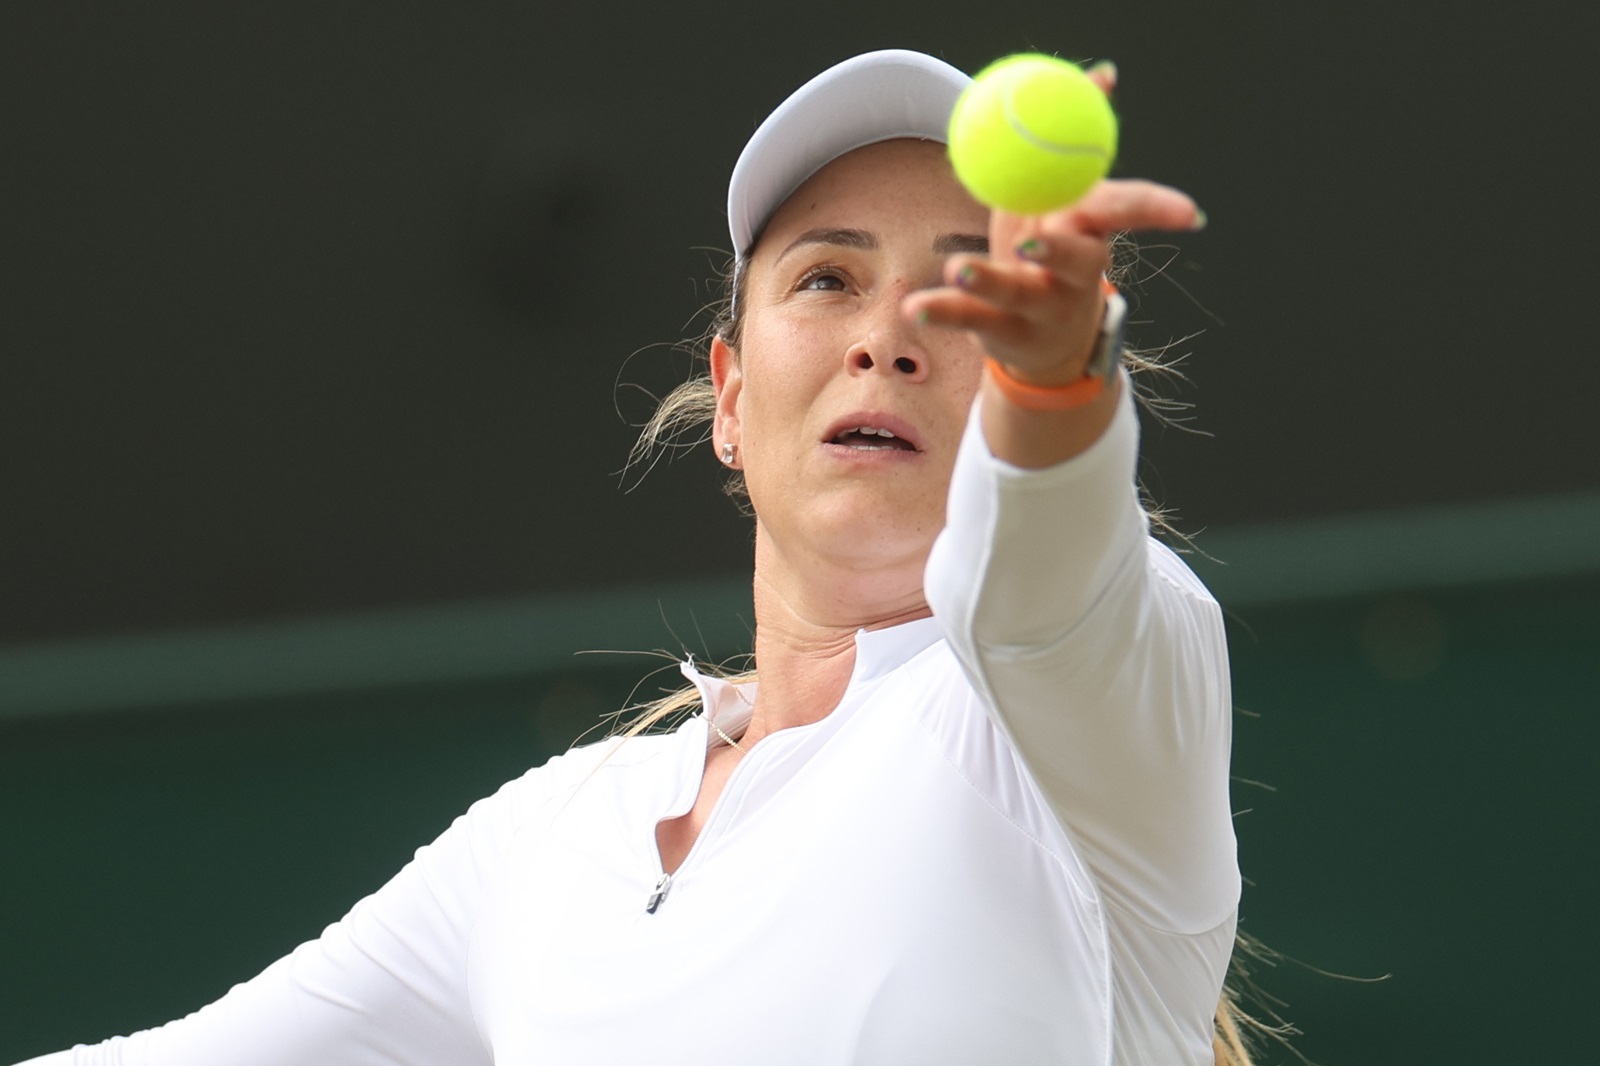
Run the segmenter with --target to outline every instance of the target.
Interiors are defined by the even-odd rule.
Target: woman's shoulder
[[[640,767],[663,757],[677,745],[677,733],[640,735],[634,737],[612,736],[597,741],[579,742],[507,783],[503,788],[524,791],[557,793],[575,788],[597,773]]]
[[[614,736],[597,741],[577,744],[502,785],[497,791],[474,804],[469,814],[477,817],[497,808],[499,818],[518,828],[560,808],[586,784],[605,782],[615,786],[624,778],[631,778],[674,761],[686,740],[679,732],[630,737]]]

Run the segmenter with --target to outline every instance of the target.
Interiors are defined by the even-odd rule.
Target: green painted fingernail
[[[1205,211],[1197,207],[1195,211],[1195,215],[1191,227],[1191,231],[1199,231],[1205,229],[1208,224],[1208,217]]]
[[[1043,259],[1047,253],[1047,249],[1043,242],[1035,238],[1030,238],[1019,245],[1016,250],[1018,256],[1024,259],[1035,261]]]
[[[929,324],[930,318],[929,310],[923,309],[917,313],[915,321],[918,326],[925,326]]]
[[[956,282],[959,287],[966,288],[970,288],[973,283],[976,279],[977,274],[975,268],[969,264],[960,268],[956,277]]]

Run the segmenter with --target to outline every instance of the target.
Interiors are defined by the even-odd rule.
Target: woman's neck
[[[755,661],[760,684],[752,718],[740,744],[746,747],[775,731],[822,720],[837,707],[848,685],[855,662],[855,638],[858,630],[885,628],[930,615],[922,589],[923,561],[865,572],[817,563],[797,568],[794,561],[773,550],[758,531],[753,595],[755,614]]]

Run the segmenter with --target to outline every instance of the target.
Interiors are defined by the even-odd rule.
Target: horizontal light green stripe
[[[198,631],[81,640],[0,648],[0,719],[47,713],[182,705],[420,683],[459,682],[585,668],[581,653],[615,650],[637,653],[658,649],[717,660],[749,649],[752,620],[749,580],[690,583],[518,601],[485,602]]]
[[[484,602],[191,632],[122,636],[0,648],[0,719],[69,712],[180,706],[404,684],[454,682],[530,675],[585,666],[578,654],[595,650],[692,652],[716,660],[748,650],[752,620],[748,579],[686,583],[527,600]],[[1200,534],[1189,562],[1227,607],[1359,596],[1399,589],[1538,579],[1600,572],[1600,492],[1566,496],[1229,529]]]
[[[1348,515],[1299,523],[1242,527],[1201,534],[1187,560],[1226,606],[1350,597],[1401,589],[1445,587],[1491,582],[1530,580],[1600,572],[1600,493],[1587,493],[1366,515]]]

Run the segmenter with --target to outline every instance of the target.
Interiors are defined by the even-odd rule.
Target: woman
[[[755,515],[756,683],[734,684],[683,666],[704,710],[670,733],[634,736],[568,752],[480,802],[348,917],[208,1008],[163,1028],[34,1061],[38,1064],[577,1063],[1203,1063],[1217,1055],[1213,1021],[1233,940],[1239,885],[1227,797],[1230,697],[1217,605],[1175,556],[1150,539],[1132,482],[1138,431],[1119,351],[1120,301],[1101,287],[1113,232],[1196,228],[1203,219],[1188,196],[1147,182],[1103,182],[1075,207],[1038,220],[988,214],[953,180],[939,140],[965,76],[928,56],[888,51],[859,57],[820,75],[777,109],[746,146],[729,185],[730,224],[738,259],[730,320],[709,348],[713,447],[743,482]]]

